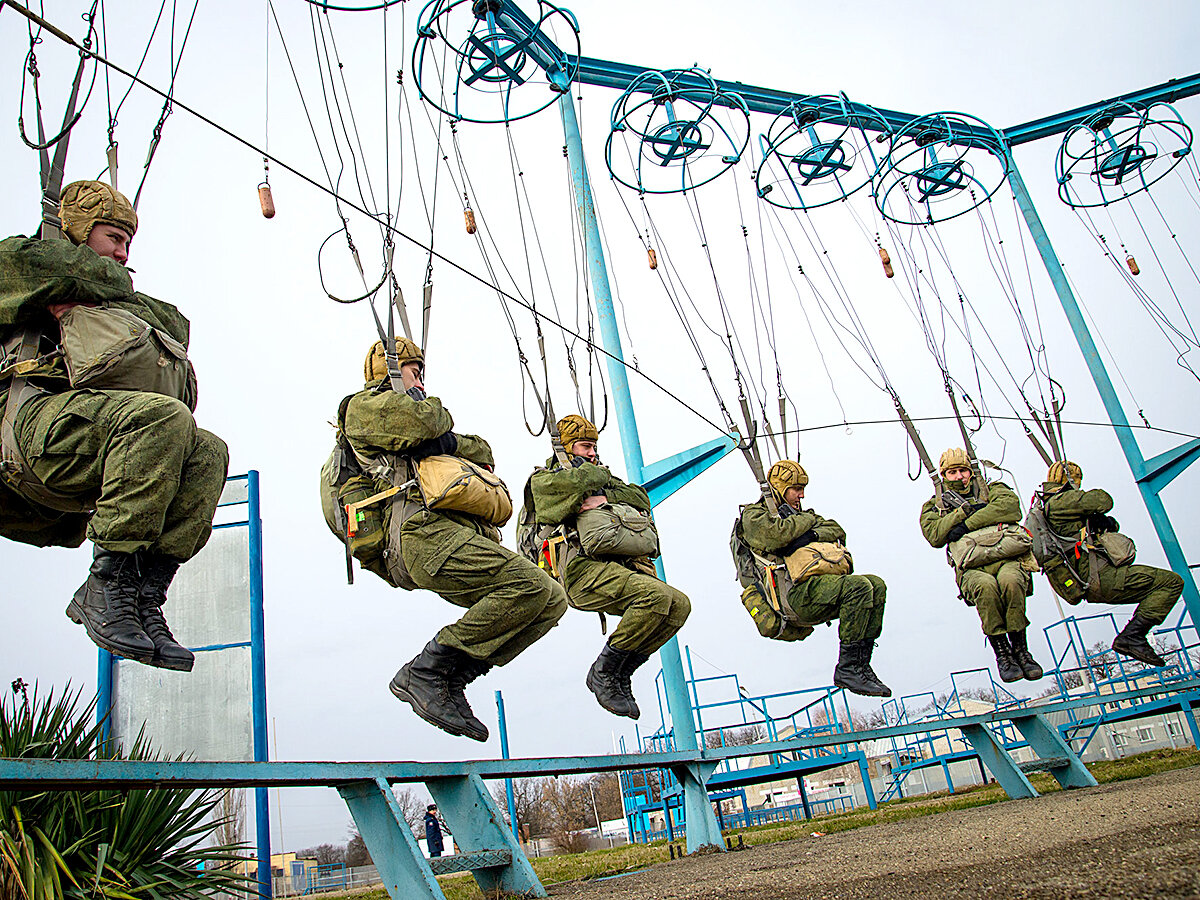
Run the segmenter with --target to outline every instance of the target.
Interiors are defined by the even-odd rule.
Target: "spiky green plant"
[[[220,823],[212,816],[220,794],[170,787],[150,790],[41,791],[37,792],[0,791],[0,900],[164,900],[168,898],[209,898],[219,893],[244,894],[253,890],[252,880],[242,873],[243,846],[212,845],[209,839]],[[27,697],[22,682],[15,682],[11,704],[6,696],[0,703],[0,757],[72,759],[159,759],[141,736],[125,751],[103,740],[101,727],[94,723],[95,700],[85,704],[69,686],[57,700],[54,695]]]

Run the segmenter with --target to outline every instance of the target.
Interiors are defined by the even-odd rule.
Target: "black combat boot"
[[[988,640],[991,644],[996,657],[997,667],[1001,680],[1006,683],[1016,682],[1024,678],[1024,672],[1014,657],[1007,633],[996,635],[989,635]]]
[[[1008,632],[1013,658],[1022,671],[1025,679],[1030,680],[1037,680],[1043,677],[1043,669],[1032,656],[1027,645],[1027,638],[1025,630]]]
[[[889,687],[880,681],[869,665],[873,649],[873,641],[868,639],[854,642],[841,642],[838,662],[835,667],[833,677],[834,685],[863,696],[873,696],[890,697],[892,693]]]
[[[456,736],[465,736],[481,741],[488,739],[486,728],[481,732],[466,721],[458,710],[450,681],[456,671],[462,654],[431,639],[419,655],[401,668],[391,680],[389,687],[394,696],[411,705],[416,714],[439,729]]]
[[[130,553],[110,552],[96,545],[88,579],[75,593],[66,610],[66,615],[75,623],[84,625],[89,637],[100,647],[122,657],[145,663],[151,663],[155,653],[154,642],[146,635],[138,615],[138,602],[141,583],[137,555]]]
[[[489,733],[487,726],[476,718],[465,695],[466,686],[491,670],[492,665],[478,660],[464,653],[453,673],[448,677],[451,698],[460,715],[472,730],[468,735],[479,733],[484,736],[479,740],[486,740]]]
[[[637,720],[640,716],[640,711],[633,693],[631,683],[631,676],[638,668],[648,661],[649,655],[626,651],[624,664],[620,666],[617,675],[624,697],[629,709],[628,717]]]
[[[634,718],[641,714],[635,703],[631,703],[632,698],[631,694],[627,696],[620,674],[627,662],[628,652],[615,649],[606,643],[601,652],[588,671],[586,678],[586,686],[591,690],[602,707],[616,715]]]
[[[1117,653],[1127,656],[1151,666],[1162,667],[1166,665],[1166,661],[1156,652],[1146,639],[1150,630],[1155,624],[1135,613],[1121,632],[1117,635],[1112,644],[1112,649]]]
[[[180,561],[163,555],[144,552],[138,555],[143,578],[138,603],[138,614],[145,632],[154,644],[155,650],[150,665],[162,668],[190,672],[194,664],[194,654],[178,643],[168,627],[162,607],[166,601],[168,588],[180,566]]]

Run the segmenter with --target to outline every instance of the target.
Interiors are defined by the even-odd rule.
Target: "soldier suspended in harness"
[[[1034,533],[1035,553],[1046,559],[1042,567],[1054,591],[1069,603],[1137,604],[1135,612],[1111,645],[1114,651],[1154,667],[1167,664],[1146,639],[1151,629],[1165,620],[1182,595],[1183,578],[1173,571],[1134,563],[1136,549],[1132,540],[1121,533],[1117,521],[1109,514],[1114,506],[1112,496],[1102,489],[1082,490],[1082,468],[1072,461],[1060,460],[1051,464],[1041,490],[1035,497],[1026,523]]]
[[[189,322],[174,306],[135,291],[124,263],[139,222],[125,196],[100,181],[80,181],[63,188],[57,221],[48,220],[41,239],[13,237],[0,242],[0,339],[5,354],[0,367],[0,456],[0,535],[37,546],[79,546],[86,536],[96,546],[89,576],[68,604],[67,613],[97,645],[125,658],[162,668],[191,671],[195,656],[173,638],[162,609],[177,569],[206,545],[227,472],[228,452],[223,440],[195,425],[196,376],[187,356]]]
[[[801,506],[809,479],[802,465],[790,459],[774,463],[765,477],[772,496],[741,507],[731,535],[731,548],[743,588],[742,602],[762,636],[787,642],[808,638],[815,625],[839,619],[839,657],[833,673],[833,684],[864,696],[891,696],[891,691],[870,666],[875,641],[881,633],[886,599],[886,584],[880,576],[853,574],[853,559],[844,546],[846,534],[839,524]]]
[[[375,342],[364,363],[365,388],[339,404],[337,444],[322,472],[322,504],[330,527],[363,566],[399,588],[432,590],[466,611],[460,619],[444,628],[390,680],[390,690],[421,717],[447,733],[487,741],[488,728],[475,717],[465,695],[465,687],[497,665],[505,665],[549,631],[566,611],[563,588],[545,573],[501,545],[499,527],[511,517],[512,507],[505,484],[494,474],[491,448],[481,437],[453,432],[453,419],[438,398],[424,394],[424,354],[410,339],[394,338],[401,391],[393,389],[383,341]]]
[[[601,464],[596,448],[598,433],[594,425],[582,416],[569,414],[555,425],[566,459],[552,459],[534,471],[527,482],[518,540],[525,555],[562,580],[571,607],[621,617],[587,674],[586,684],[602,707],[616,715],[637,719],[641,713],[632,691],[631,675],[683,627],[692,607],[687,596],[658,578],[652,560],[658,556],[658,536],[653,522],[649,497],[640,486],[626,483]]]
[[[1026,599],[1032,591],[1031,573],[1038,567],[1030,552],[1033,540],[1020,523],[1020,502],[1013,490],[1001,482],[985,482],[976,472],[966,449],[948,448],[938,462],[942,479],[940,495],[927,501],[921,510],[920,523],[923,535],[933,548],[946,547],[947,559],[954,571],[961,598],[978,613],[983,631],[994,652],[1000,679],[1005,682],[1040,679],[1044,673],[1028,649],[1027,635]]]

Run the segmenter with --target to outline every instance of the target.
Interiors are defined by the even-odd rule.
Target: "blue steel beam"
[[[1158,491],[1160,487],[1153,476],[1147,476],[1147,465],[1125,414],[1123,407],[1086,323],[1065,273],[1010,151],[1008,157],[1008,178],[1016,200],[1048,273],[1131,470],[1171,567],[1184,581],[1183,598],[1193,623],[1200,626],[1200,595],[1180,543]],[[1155,458],[1154,475],[1177,472],[1198,455],[1193,442],[1164,455],[1166,463],[1158,463],[1163,457]]]
[[[637,425],[632,402],[590,184],[587,175],[579,126],[569,85],[560,74],[557,87],[562,91],[559,103],[576,202],[583,233],[589,277],[597,307],[603,346],[610,356],[607,362],[628,478],[632,483],[644,482],[644,465]],[[659,651],[676,746],[684,750],[696,750],[698,745],[691,704],[688,698],[677,637],[672,637]],[[724,849],[720,826],[701,785],[690,779],[686,784],[689,810],[695,809],[697,818],[688,820],[688,851],[711,845]],[[655,563],[658,577],[666,581],[661,556]],[[692,796],[698,789],[704,796]]]
[[[1014,799],[1031,798],[1039,796],[1026,776],[1017,766],[1004,748],[988,728],[980,724],[968,724],[961,727],[961,732],[1007,794]]]
[[[1080,787],[1096,787],[1098,782],[1055,728],[1050,727],[1041,715],[1015,716],[1013,722],[1024,738],[1029,746],[1041,759],[1062,758],[1067,760],[1067,765],[1062,767],[1053,767],[1048,770],[1063,788]]]
[[[1093,103],[1070,110],[1010,127],[1000,131],[1011,147],[1065,132],[1075,125],[1117,103],[1128,103],[1136,107],[1142,107],[1161,102],[1169,103],[1200,94],[1200,73],[1177,79],[1171,79],[1163,83]]]
[[[1200,439],[1194,439],[1144,462],[1141,471],[1137,473],[1138,481],[1145,483],[1157,493],[1200,457]]]
[[[382,777],[339,785],[338,790],[349,809],[391,900],[445,900],[444,894],[425,859],[389,785]]]
[[[737,447],[737,440],[732,436],[723,436],[644,467],[641,483],[648,493],[653,506],[657,506],[670,496]]]
[[[546,893],[512,832],[504,827],[500,812],[478,774],[461,774],[454,776],[427,780],[426,785],[460,848],[468,853],[482,854],[495,850],[507,851],[509,861],[503,865],[477,869],[472,872],[484,896],[546,897]]]
[[[411,783],[471,775],[493,779],[659,768],[773,754],[951,729],[1008,722],[1016,718],[1170,695],[1195,706],[1200,703],[1200,678],[1133,690],[1080,697],[962,717],[951,717],[860,731],[800,737],[777,741],[702,750],[503,760],[474,760],[451,762],[387,761],[375,762],[216,762],[144,760],[68,760],[0,758],[0,782],[5,790],[56,788],[145,788],[149,783],[200,788],[245,786],[280,787],[319,786],[384,779],[390,783]]]
[[[1170,102],[1200,94],[1200,73],[1198,73],[1078,107],[1072,110],[1009,127],[999,131],[1008,144],[1014,146],[1065,132],[1075,125],[1116,103],[1124,102],[1136,106],[1144,106],[1159,102]],[[624,90],[641,74],[658,70],[647,67],[579,56],[577,81],[586,84]],[[737,81],[715,80],[717,87],[724,91],[738,93],[752,111],[778,115],[794,103],[808,100],[814,95],[750,85]],[[873,107],[851,102],[850,107],[853,113],[865,119],[864,127],[874,131],[870,124],[877,112],[892,131],[897,131],[920,116],[910,113]],[[680,85],[688,87],[706,87],[704,81],[694,76],[680,75]],[[979,136],[987,136],[987,132],[980,130]],[[574,63],[576,57],[567,56]]]

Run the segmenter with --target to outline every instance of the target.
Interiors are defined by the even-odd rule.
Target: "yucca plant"
[[[175,788],[159,788],[151,790],[0,792],[0,900],[99,900],[164,900],[168,898],[208,898],[220,894],[245,894],[254,890],[253,880],[242,873],[244,845],[213,845],[210,840],[221,821],[212,817],[220,794]],[[40,699],[35,687],[31,698],[20,681],[13,684],[13,697],[0,700],[0,757],[72,759],[159,759],[141,736],[125,751],[103,740],[101,727],[94,723],[95,700],[82,704],[80,693],[67,689],[56,699],[53,692]]]

